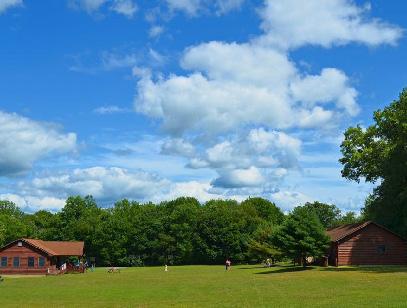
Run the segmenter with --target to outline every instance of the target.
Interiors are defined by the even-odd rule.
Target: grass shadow
[[[262,266],[255,266],[251,267],[238,267],[238,269],[246,270],[257,269],[261,269],[261,268],[265,269],[268,267]]]
[[[335,272],[355,272],[376,273],[394,273],[407,272],[407,267],[405,266],[393,266],[389,265],[387,266],[360,266],[338,267],[332,267],[322,268],[320,269],[324,271]]]
[[[277,274],[281,273],[298,272],[311,270],[314,268],[312,267],[305,267],[305,268],[301,266],[289,266],[285,267],[279,267],[281,268],[275,267],[274,269],[266,271],[258,272],[254,274],[261,274],[259,275],[268,274]]]

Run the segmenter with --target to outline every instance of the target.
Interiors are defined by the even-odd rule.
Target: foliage
[[[405,236],[407,235],[407,123],[407,88],[400,95],[398,100],[394,101],[387,107],[374,113],[374,123],[365,129],[359,126],[348,128],[345,134],[345,138],[341,145],[341,150],[343,157],[339,160],[343,165],[342,174],[345,178],[359,182],[362,178],[378,185],[366,201],[363,213],[366,219],[370,219],[382,224],[395,231]]]
[[[318,218],[319,220],[326,229],[329,228],[337,226],[340,218],[341,212],[338,208],[334,205],[323,203],[316,201],[317,202],[309,203],[310,202],[305,203],[304,208],[314,212]]]
[[[340,216],[340,217],[337,221],[337,225],[340,226],[338,225],[352,224],[361,222],[363,219],[363,217],[357,216],[355,212],[350,211]]]
[[[269,223],[266,223],[259,226],[257,230],[254,233],[249,241],[249,253],[251,253],[253,260],[257,262],[265,260],[269,258],[274,262],[278,259],[281,259],[282,255],[281,251],[273,245],[273,236],[275,232],[278,227],[273,225]]]
[[[279,246],[274,245],[273,236],[279,229],[280,224],[285,223],[286,217],[274,203],[261,198],[250,198],[240,203],[232,200],[211,200],[202,205],[194,198],[179,198],[157,204],[149,203],[143,204],[127,200],[120,200],[110,208],[100,208],[92,197],[71,196],[67,199],[64,207],[60,212],[52,213],[42,210],[35,213],[24,213],[11,202],[0,202],[0,245],[18,238],[29,237],[47,240],[80,240],[85,242],[85,250],[87,258],[95,258],[97,265],[137,266],[166,264],[170,265],[193,264],[223,264],[226,258],[231,258],[234,264],[242,262],[256,262],[266,258],[281,259],[283,255]]]
[[[26,219],[27,216],[13,203],[9,201],[0,201],[0,246],[10,242],[16,238],[26,236],[32,234],[31,226]]]
[[[325,232],[325,230],[314,211],[310,211],[308,207],[296,207],[293,211],[281,226],[274,236],[274,245],[282,251],[284,255],[295,260],[300,260],[305,268],[306,264],[306,257],[319,257],[325,254],[329,243],[329,239]]]

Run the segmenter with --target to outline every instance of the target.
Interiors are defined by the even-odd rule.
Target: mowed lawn
[[[227,273],[222,266],[180,266],[170,267],[168,273],[161,267],[131,268],[123,269],[119,274],[108,274],[106,269],[101,268],[85,274],[74,274],[51,277],[6,277],[0,284],[0,307],[163,307],[167,306],[180,307],[348,307],[407,307],[407,267],[318,268],[304,270],[287,266],[279,266],[269,269],[258,266],[235,266]]]

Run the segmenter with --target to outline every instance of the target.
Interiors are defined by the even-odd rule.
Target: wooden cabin
[[[407,244],[405,239],[391,231],[380,225],[371,221],[362,223],[350,224],[327,230],[327,233],[331,239],[331,245],[329,250],[328,259],[329,265],[337,266],[350,265],[407,265]]]
[[[50,241],[45,241],[33,239],[24,239],[24,238],[12,242],[0,248],[0,274],[58,274],[70,271],[83,271],[79,267],[75,267],[66,262],[68,257],[77,257],[79,258],[83,256],[84,242]]]

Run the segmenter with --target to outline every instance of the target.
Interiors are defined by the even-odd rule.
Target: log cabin
[[[328,264],[333,266],[354,265],[407,265],[407,243],[405,239],[395,233],[380,225],[371,221],[361,223],[345,225],[327,230],[327,234],[331,239],[331,243],[328,255]]]
[[[0,248],[0,274],[59,274],[71,271],[84,272],[83,267],[70,266],[67,260],[70,257],[76,257],[81,258],[84,253],[84,242],[52,241],[44,241],[40,240],[23,238],[12,242]]]

